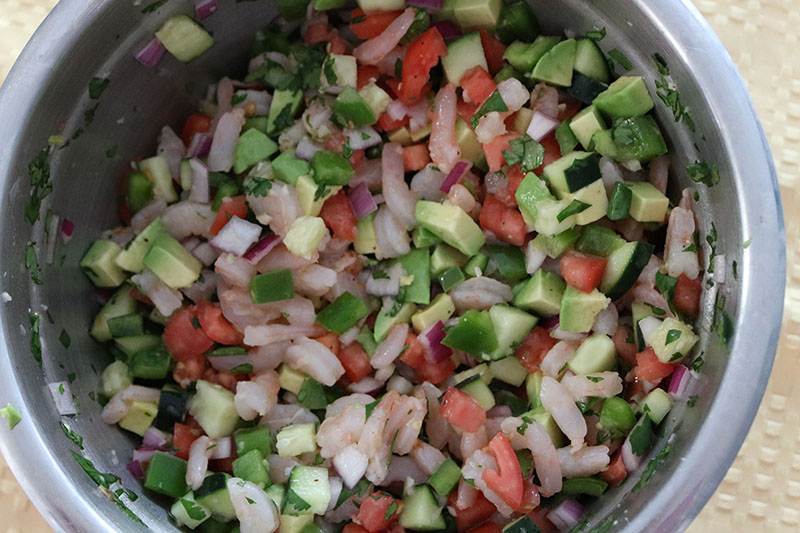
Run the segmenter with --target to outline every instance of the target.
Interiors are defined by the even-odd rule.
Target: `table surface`
[[[724,531],[797,532],[800,528],[800,411],[791,407],[800,403],[800,387],[796,383],[800,368],[800,316],[800,224],[787,217],[788,279],[783,328],[772,378],[748,438],[720,487],[690,528],[691,533]],[[800,211],[800,53],[796,52],[800,36],[800,10],[794,9],[794,0],[694,0],[727,47],[746,80],[767,133],[778,171],[785,211],[789,214]],[[0,0],[0,82],[4,79],[28,38],[57,0]],[[21,489],[0,456],[0,533],[33,533],[51,531]]]

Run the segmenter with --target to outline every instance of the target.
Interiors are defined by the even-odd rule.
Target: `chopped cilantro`
[[[84,112],[84,121],[86,126],[89,126],[92,122],[95,116],[95,114],[99,105],[99,104],[96,105],[88,109]]]
[[[665,346],[679,339],[682,333],[681,330],[674,329],[670,329],[667,333],[666,337]],[[681,358],[682,354],[676,354]]]
[[[72,372],[67,375],[67,381],[68,379],[69,383],[73,383],[74,382],[76,378],[76,373],[74,372]]]
[[[720,319],[717,326],[717,333],[719,340],[719,346],[725,346],[729,343],[732,336],[734,327],[732,320],[726,311],[722,310]]]
[[[63,328],[59,336],[59,340],[61,343],[65,348],[69,348],[71,344],[71,340],[70,336],[66,330],[64,329]]]
[[[293,123],[292,112],[291,106],[285,106],[277,115],[274,121],[274,127],[277,132],[280,132],[291,127]]]
[[[600,376],[586,376],[588,380],[592,382],[597,383],[604,380],[604,378]]]
[[[32,189],[29,199],[26,205],[25,214],[26,220],[31,224],[33,224],[39,219],[41,203],[52,191],[52,185],[50,181],[50,167],[47,160],[49,153],[49,148],[45,147],[39,153],[29,164],[28,169],[28,174]]]
[[[586,37],[594,41],[600,41],[604,39],[606,35],[606,31],[605,27],[589,31],[586,33]]]
[[[25,251],[25,266],[30,272],[31,279],[35,284],[42,285],[42,280],[40,279],[41,269],[36,255],[35,244],[34,242],[28,242]]]
[[[662,76],[666,76],[670,75],[670,71],[663,57],[659,53],[655,53],[652,58],[659,72]]]
[[[425,9],[415,8],[415,16],[414,20],[404,36],[399,43],[402,45],[408,44],[421,35],[430,27],[430,16]]]
[[[36,313],[29,314],[29,321],[31,332],[30,349],[36,361],[41,368],[42,365],[42,349],[40,333],[40,321],[41,317]]]
[[[582,201],[575,199],[565,208],[557,214],[557,219],[559,223],[571,216],[576,215],[588,209],[591,205]]]
[[[317,453],[312,463],[313,466],[316,466],[324,463],[324,458],[318,453]]]
[[[732,262],[732,270],[733,276],[735,280],[738,280],[738,263],[735,259]]]
[[[65,389],[63,383],[60,383],[58,388],[59,394],[63,394],[65,393]]]
[[[633,66],[631,62],[624,53],[619,50],[615,48],[608,52],[608,56],[618,63],[622,67],[627,71],[632,70]]]
[[[397,503],[396,501],[392,501],[389,506],[388,506],[384,516],[384,520],[388,521],[394,514],[397,510]]]
[[[344,142],[342,146],[342,154],[346,159],[350,159],[352,156],[354,152],[350,145],[350,137],[346,136]]]
[[[390,276],[386,273],[382,271],[376,270],[372,272],[372,279],[378,280],[379,279],[390,279]]]
[[[380,400],[375,401],[365,405],[365,420],[369,418],[371,414],[374,409],[378,404]]]
[[[264,197],[268,195],[272,185],[272,181],[268,179],[259,177],[251,177],[244,185],[244,190],[246,194],[257,197]]]
[[[83,441],[83,437],[74,431],[64,422],[60,422],[60,426],[63,432],[80,450],[84,450]]]
[[[206,511],[193,501],[181,497],[180,501],[189,518],[196,521],[203,521],[206,517]]]
[[[144,525],[140,518],[127,507],[118,494],[110,491],[110,486],[119,481],[119,479],[116,475],[109,473],[102,473],[98,471],[90,460],[73,451],[72,456],[90,478],[99,486],[107,489],[113,500],[123,512],[124,512],[133,520],[140,524]]]
[[[491,112],[504,112],[508,111],[508,107],[503,100],[498,90],[495,90],[484,102],[475,114],[470,119],[473,128],[476,128],[481,117]]]
[[[117,145],[115,145],[107,150],[106,153],[106,157],[108,158],[112,158],[116,156],[118,152],[119,148]]]
[[[657,316],[663,316],[667,313],[666,312],[665,310],[655,306],[651,305],[650,305],[652,312]]]
[[[168,0],[158,0],[144,7],[141,11],[142,14],[145,14],[154,12],[162,6],[167,3]]]
[[[697,161],[687,166],[686,170],[689,176],[694,182],[701,183],[709,187],[716,185],[720,181],[720,177],[718,167],[714,164],[710,164],[706,162]]]
[[[336,504],[335,509],[342,505],[342,504],[352,496],[355,495],[363,496],[367,491],[371,485],[369,481],[365,478],[362,478],[352,489],[346,488],[348,487],[343,487]]]
[[[231,369],[231,374],[249,374],[253,372],[253,368],[252,364],[242,364],[236,366]]]
[[[664,297],[670,308],[674,310],[673,303],[675,291],[678,282],[678,278],[667,275],[657,271],[655,278],[656,286],[659,291]]]
[[[526,172],[531,171],[541,166],[544,160],[544,150],[543,146],[526,134],[520,138],[511,140],[509,143],[511,150],[503,150],[502,152],[507,164],[512,165],[520,163],[520,168],[522,172]]]
[[[194,316],[191,321],[192,325],[194,328],[195,329],[200,329],[201,327],[199,320],[200,319],[196,316]]]
[[[744,243],[743,244],[743,249],[747,249],[750,245],[751,244],[751,240],[749,239]]]
[[[8,402],[5,408],[0,409],[0,415],[7,420],[9,430],[13,430],[19,423],[22,419],[21,415],[15,407]]]
[[[290,487],[286,493],[286,505],[292,505],[294,512],[299,512],[310,509],[311,505],[306,501],[298,495]]]
[[[247,99],[247,95],[246,93],[243,93],[239,94],[234,94],[231,98],[230,102],[231,106],[235,106],[243,102]]]
[[[100,98],[108,86],[111,81],[107,78],[103,78],[95,77],[90,80],[89,85],[89,95],[91,99],[96,100]]]
[[[697,251],[697,247],[695,243],[692,243],[692,244],[683,249],[682,252],[695,252]]]
[[[671,446],[667,445],[652,459],[645,468],[640,479],[633,488],[633,492],[637,492],[646,487],[650,482],[657,469],[667,458],[671,450]]]
[[[320,200],[325,197],[325,196],[329,191],[329,189],[327,185],[320,184],[316,190],[315,192],[314,199],[315,202]]]
[[[651,444],[652,438],[652,424],[648,416],[644,416],[641,423],[634,428],[630,435],[631,448],[633,453],[639,456],[642,456],[646,454]]]
[[[701,370],[704,364],[703,353],[702,353],[696,357],[692,363],[691,363],[689,368],[694,372],[699,373]]]
[[[693,408],[696,404],[699,398],[699,395],[691,395],[687,402],[688,407]]]
[[[323,64],[323,71],[326,79],[329,85],[333,86],[338,83],[338,76],[334,68],[335,63],[335,59],[331,56],[327,56]]]

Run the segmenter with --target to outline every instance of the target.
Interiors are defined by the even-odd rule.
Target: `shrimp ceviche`
[[[650,112],[655,105],[642,76],[616,74],[593,35],[537,35],[537,19],[527,2],[358,0],[358,7],[339,0],[277,1],[281,16],[256,36],[247,73],[217,81],[181,129],[162,128],[155,156],[133,162],[121,188],[120,225],[102,235],[80,262],[93,285],[111,290],[90,331],[95,340],[107,343],[114,360],[102,373],[103,420],[144,438],[127,465],[154,497],[168,499],[170,521],[194,531],[257,533],[418,531],[525,532],[568,530],[587,518],[583,507],[633,474],[649,454],[660,425],[675,403],[687,400],[694,376],[691,362],[701,291],[693,200],[687,189],[674,204],[666,195],[670,165],[664,136]],[[178,60],[190,61],[214,43],[195,19],[176,14],[156,34],[159,43]]]

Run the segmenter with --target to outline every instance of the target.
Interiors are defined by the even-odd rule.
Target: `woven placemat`
[[[800,373],[800,302],[800,224],[795,213],[800,212],[800,53],[796,52],[800,39],[800,10],[796,9],[795,0],[694,0],[727,47],[743,75],[753,96],[775,156],[787,219],[787,229],[789,274],[783,329],[774,371],[754,425],[737,458],[719,489],[690,528],[690,533],[737,531],[788,533],[800,531],[800,412],[792,407],[800,403],[800,386],[796,385]],[[0,83],[4,79],[24,44],[57,0],[0,0]],[[37,533],[51,530],[33,507],[0,456],[0,533]]]

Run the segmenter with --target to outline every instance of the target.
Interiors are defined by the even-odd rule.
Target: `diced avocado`
[[[418,226],[412,233],[412,240],[415,248],[427,248],[435,245],[441,242],[441,239],[429,231]]]
[[[397,312],[392,313],[393,309],[389,308],[385,306],[381,308],[376,318],[374,329],[374,335],[375,341],[379,343],[383,341],[391,330],[395,325],[409,322],[417,308],[415,304],[406,301]]]
[[[512,66],[517,70],[523,72],[530,72],[535,64],[530,53],[528,51],[532,44],[520,41],[515,41],[508,46],[503,54],[503,58]]]
[[[630,190],[632,194],[630,210],[631,217],[640,222],[662,222],[666,219],[667,210],[669,206],[669,199],[657,189],[650,182],[626,182],[625,184]]]
[[[207,520],[211,517],[211,512],[207,509],[195,501],[194,495],[191,491],[178,499],[171,507],[170,512],[179,526],[185,526],[192,530]]]
[[[567,199],[562,200],[548,199],[543,199],[536,204],[537,208],[537,214],[534,221],[535,230],[539,233],[548,236],[552,236],[560,234],[574,227],[575,225],[575,215],[568,216],[559,221],[558,216],[570,205],[571,201]]]
[[[199,24],[186,15],[179,14],[171,16],[154,35],[173,56],[182,62],[187,63],[201,55],[213,45],[214,41],[210,34],[203,29]]]
[[[607,297],[596,289],[587,294],[572,287],[567,286],[562,299],[559,320],[559,325],[562,330],[579,333],[588,332],[591,328],[598,313],[605,309],[611,303],[611,299]]]
[[[542,316],[552,316],[558,314],[561,309],[561,304],[566,286],[566,282],[556,274],[539,269],[531,278],[514,287],[514,295],[513,302],[515,306],[531,310]]]
[[[122,250],[117,244],[109,240],[96,240],[83,257],[80,263],[81,269],[95,286],[100,287],[116,287],[122,284],[125,279],[125,275],[121,268],[117,265],[116,260]]]
[[[240,419],[234,404],[234,394],[219,385],[213,384],[200,379],[196,383],[196,392],[189,402],[189,414],[194,418],[209,437],[215,439],[231,435]]]
[[[422,200],[416,203],[415,216],[420,225],[438,236],[446,243],[452,246],[468,256],[476,254],[485,242],[485,237],[479,226],[475,222],[464,210],[457,206]]]
[[[514,116],[514,121],[511,130],[521,134],[521,135],[525,134],[534,114],[534,111],[528,108],[522,107]]]
[[[486,363],[481,363],[472,368],[463,371],[453,375],[453,383],[457,385],[471,379],[475,376],[479,376],[482,381],[487,385],[491,383],[493,375],[489,367]]]
[[[282,90],[275,90],[273,96],[268,116],[267,134],[274,136],[279,133],[292,126],[294,117],[299,109],[302,99],[302,91]]]
[[[330,54],[324,60],[320,75],[321,89],[324,90],[332,87],[336,87],[340,88],[347,87],[355,88],[357,84],[357,67],[356,58],[351,55],[346,55]]]
[[[516,387],[520,387],[529,374],[526,368],[521,364],[517,358],[512,355],[503,359],[489,363],[490,369],[493,376],[497,379]]]
[[[378,117],[385,112],[392,100],[390,96],[373,81],[363,87],[358,92],[370,108],[375,116]]]
[[[615,363],[616,353],[614,344],[611,338],[603,334],[595,333],[584,339],[568,364],[570,370],[579,375],[584,375],[607,371],[612,369]]]
[[[316,450],[316,435],[315,428],[313,423],[306,423],[302,424],[294,424],[283,427],[276,436],[276,449],[279,456],[284,457],[292,457]]]
[[[229,522],[236,519],[236,514],[230,498],[227,482],[231,475],[224,473],[213,473],[205,478],[202,485],[195,493],[195,499],[212,513],[212,517],[223,522]]]
[[[369,105],[353,87],[345,87],[336,98],[332,106],[335,116],[341,123],[359,126],[374,124],[377,120],[376,116]]]
[[[287,249],[292,253],[306,259],[311,259],[316,251],[320,243],[327,232],[324,222],[321,218],[310,216],[300,216],[291,225],[284,239],[284,243]]]
[[[483,381],[477,376],[472,378],[458,384],[457,386],[462,390],[474,398],[483,409],[488,411],[490,409],[495,406],[495,399],[493,393]]]
[[[405,287],[405,300],[409,302],[426,305],[430,303],[430,254],[428,250],[424,248],[416,248],[398,259],[409,276],[413,276],[413,282]]]
[[[119,421],[118,425],[122,428],[132,432],[142,437],[152,424],[158,412],[158,404],[154,402],[133,401],[130,402],[127,415],[123,419]]]
[[[533,225],[538,212],[535,205],[540,201],[546,199],[553,199],[553,197],[544,181],[543,181],[533,172],[528,172],[520,183],[515,193],[516,200],[524,219],[528,224]]]
[[[106,367],[101,376],[102,390],[105,395],[110,398],[120,391],[126,388],[133,383],[133,379],[129,372],[128,367],[123,361],[114,361]]]
[[[296,395],[298,394],[306,377],[304,373],[298,371],[285,364],[280,367],[279,374],[279,383],[282,389],[284,389]]]
[[[540,397],[542,380],[544,376],[542,371],[539,370],[528,375],[525,380],[525,388],[531,408],[535,409],[541,406],[541,402]]]
[[[153,192],[156,197],[164,199],[168,204],[178,200],[178,196],[173,184],[173,180],[165,157],[160,155],[140,161],[138,164],[139,169],[153,182]]]
[[[116,347],[122,351],[126,356],[131,357],[138,352],[143,350],[152,349],[163,345],[163,343],[160,336],[149,334],[144,335],[138,335],[126,337],[122,337],[114,339]]]
[[[405,125],[388,133],[388,138],[389,142],[395,143],[399,144],[403,146],[407,146],[413,143],[409,129]]]
[[[363,218],[357,220],[356,224],[357,228],[357,234],[354,243],[354,250],[359,254],[366,255],[370,255],[375,253],[377,249],[377,243],[374,225],[374,220],[377,212],[373,212]]]
[[[576,52],[574,68],[579,73],[604,83],[608,83],[610,78],[607,60],[597,44],[592,39],[586,38],[578,40],[576,44]]]
[[[592,138],[595,151],[605,156],[621,162],[636,160],[642,162],[648,161],[657,156],[667,153],[667,147],[658,125],[650,115],[622,119],[618,119],[611,130],[602,130],[595,132]]]
[[[448,46],[448,53],[440,59],[448,81],[455,86],[459,86],[462,77],[465,72],[477,66],[481,66],[488,72],[488,67],[481,41],[479,32],[472,32],[452,42]],[[459,1],[456,8],[462,3]]]
[[[159,217],[154,220],[137,235],[115,259],[117,265],[127,271],[135,273],[140,273],[144,268],[143,260],[156,238],[165,233],[162,217]]]
[[[266,116],[254,116],[245,118],[245,123],[242,129],[242,133],[250,129],[256,129],[263,133],[267,133],[268,117]],[[181,181],[182,186],[185,190],[191,188],[184,186],[183,177]],[[188,163],[188,160],[184,160],[185,163]]]
[[[431,258],[430,264],[431,274],[435,277],[439,276],[450,268],[461,268],[466,262],[468,258],[458,250],[444,243],[439,243],[434,248]]]
[[[613,230],[609,228],[595,224],[590,224],[584,227],[576,244],[576,249],[583,253],[605,257],[607,257],[627,242]]]
[[[542,426],[547,432],[556,449],[565,445],[567,441],[551,414],[542,407],[540,406],[522,415],[523,417],[529,417]]]
[[[310,176],[310,165],[305,161],[300,159],[295,156],[296,150],[292,149],[283,152],[271,162],[271,167],[275,177],[284,182],[291,185],[295,185],[300,176]]]
[[[170,287],[175,289],[189,287],[198,279],[203,266],[201,262],[196,258],[178,241],[165,233],[161,233],[155,240],[143,260],[143,265],[148,268],[163,282]]]
[[[455,306],[450,296],[446,293],[441,293],[434,298],[430,304],[425,309],[421,309],[415,312],[411,317],[411,322],[416,333],[420,333],[438,321],[446,322],[452,315],[455,311]]]
[[[593,103],[598,109],[614,118],[626,118],[644,115],[653,108],[654,104],[644,80],[641,76],[622,76],[615,81],[603,92],[596,97]]]
[[[315,153],[312,158],[310,164],[314,180],[318,185],[333,186],[340,186],[347,185],[354,173],[354,171],[349,162],[341,153],[325,150],[320,150]]]
[[[494,28],[495,32],[504,43],[508,43],[516,39],[530,39],[537,35],[539,31],[539,25],[538,20],[528,2],[522,0],[505,4],[502,9],[499,20]]]
[[[314,217],[318,216],[326,200],[337,193],[341,188],[340,186],[330,187],[320,187],[309,175],[301,175],[296,180],[295,186],[299,204],[305,216]],[[317,193],[322,189],[322,194],[318,196]]]
[[[671,409],[673,402],[669,395],[662,388],[654,388],[642,401],[640,410],[646,414],[654,424],[660,424]]]
[[[608,198],[605,187],[602,180],[600,179],[578,190],[570,196],[571,199],[580,201],[589,205],[589,207],[583,211],[574,215],[576,224],[581,225],[586,225],[601,219],[606,216],[608,205]]]
[[[620,247],[610,254],[600,289],[611,299],[618,299],[633,286],[652,255],[654,248],[652,244],[640,242],[629,242]]]
[[[238,174],[244,172],[258,163],[265,160],[273,154],[278,151],[278,146],[275,142],[260,131],[256,129],[250,129],[243,133],[238,140],[234,152],[234,172]]]
[[[483,153],[481,145],[476,135],[469,125],[460,117],[456,118],[455,135],[456,141],[459,146],[462,158],[466,160],[474,163],[482,157]]]
[[[164,495],[176,498],[180,497],[187,493],[189,489],[185,481],[187,465],[186,461],[168,453],[163,451],[155,451],[148,466],[144,483],[145,488]]]
[[[513,350],[519,345],[529,332],[538,322],[538,318],[530,314],[505,304],[495,304],[489,310],[489,315],[492,321],[494,329],[498,342],[498,349],[490,355],[490,359],[495,361],[503,358],[516,359],[507,356],[513,355]]]
[[[459,26],[466,29],[492,29],[496,26],[500,16],[502,5],[502,0],[459,0],[455,6],[454,15]]]
[[[399,522],[400,526],[407,529],[421,531],[428,531],[443,530],[447,527],[440,507],[427,485],[419,485],[414,487],[403,499],[403,504]]]
[[[552,236],[541,234],[538,235],[531,241],[536,248],[546,253],[549,257],[553,259],[557,258],[571,248],[579,239],[582,233],[581,228],[572,228]]]
[[[387,11],[400,10],[405,7],[405,0],[357,0],[358,6],[366,12],[379,11]]]
[[[532,77],[536,79],[550,83],[557,86],[565,87],[569,87],[572,83],[573,68],[575,63],[576,49],[576,41],[573,39],[567,39],[557,44],[543,55],[535,65],[532,72]]]
[[[137,307],[136,301],[131,295],[131,286],[125,285],[115,292],[111,297],[104,305],[95,317],[90,333],[93,338],[99,342],[104,342],[112,339],[108,324],[108,320],[115,317],[127,315],[135,312]]]
[[[588,185],[602,177],[596,154],[579,151],[575,151],[546,166],[542,174],[547,182],[559,198],[565,198],[568,194],[576,191]]]
[[[593,134],[597,131],[605,129],[605,122],[600,114],[594,106],[590,106],[583,109],[570,120],[570,128],[584,148],[588,150],[592,148],[591,143]]]
[[[660,361],[665,363],[677,361],[686,356],[697,342],[699,338],[693,331],[692,327],[677,319],[670,317],[666,317],[659,327],[646,336],[645,340],[652,347]]]

